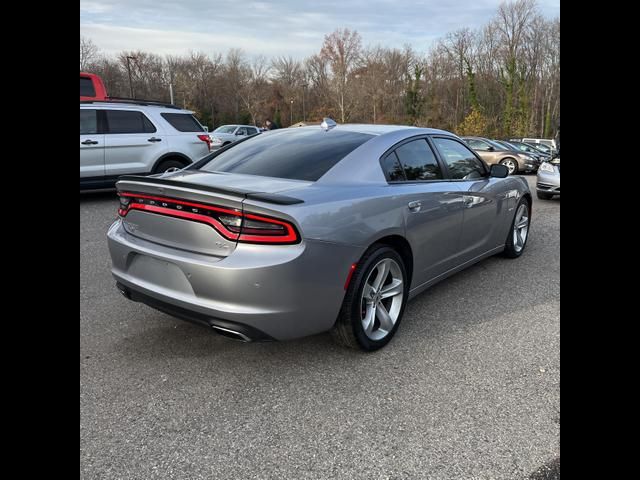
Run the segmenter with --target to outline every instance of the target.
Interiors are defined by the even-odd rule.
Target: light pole
[[[292,112],[294,100],[292,98],[290,101],[290,127],[293,123],[292,118],[293,120]]]
[[[303,118],[303,122],[306,122],[305,103],[305,89],[308,85],[307,83],[303,83],[302,86],[302,104]]]
[[[132,79],[131,73],[130,62],[131,59],[135,61],[137,60],[137,58],[132,56],[127,56],[126,59],[127,63],[128,77],[129,77],[130,91],[131,98],[134,98]]]

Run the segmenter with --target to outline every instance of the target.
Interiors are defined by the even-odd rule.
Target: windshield
[[[500,150],[505,150],[505,149],[509,150],[513,149],[496,141],[491,140],[487,140],[491,145]]]
[[[217,133],[230,134],[234,132],[236,128],[236,126],[232,125],[225,125],[227,126],[222,126],[217,128],[213,133]]]

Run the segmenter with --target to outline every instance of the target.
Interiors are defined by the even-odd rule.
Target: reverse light
[[[185,201],[172,198],[127,192],[119,192],[120,201],[119,216],[124,217],[132,210],[136,210],[188,220],[206,224],[213,228],[226,239],[246,243],[277,244],[292,244],[300,242],[300,238],[294,226],[290,222],[270,217],[219,206]]]

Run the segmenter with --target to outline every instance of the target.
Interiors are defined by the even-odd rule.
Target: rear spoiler
[[[123,175],[118,178],[118,181],[132,181],[171,186],[192,188],[213,193],[232,194],[242,196],[248,199],[260,201],[268,203],[283,205],[291,205],[305,202],[300,199],[275,193],[257,192],[236,188],[226,188],[207,186],[181,181],[137,175]]]

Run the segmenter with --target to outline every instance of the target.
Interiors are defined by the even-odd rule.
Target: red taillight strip
[[[232,210],[210,205],[190,202],[185,201],[176,199],[169,197],[161,197],[142,194],[133,193],[129,192],[121,192],[117,195],[138,198],[151,199],[149,200],[167,201],[178,204],[211,210],[225,213],[238,216],[243,216],[241,212],[236,210]]]
[[[130,192],[119,192],[117,195],[134,198],[140,198],[189,206],[232,215],[283,226],[286,231],[286,235],[252,235],[232,232],[224,225],[214,218],[205,215],[157,206],[132,202],[128,204],[126,210],[118,209],[118,213],[123,217],[132,209],[152,212],[169,216],[177,217],[208,224],[227,239],[241,242],[254,243],[268,243],[283,244],[298,243],[300,239],[295,229],[290,223],[269,217],[237,211],[210,205],[184,201],[168,197],[162,197]]]

